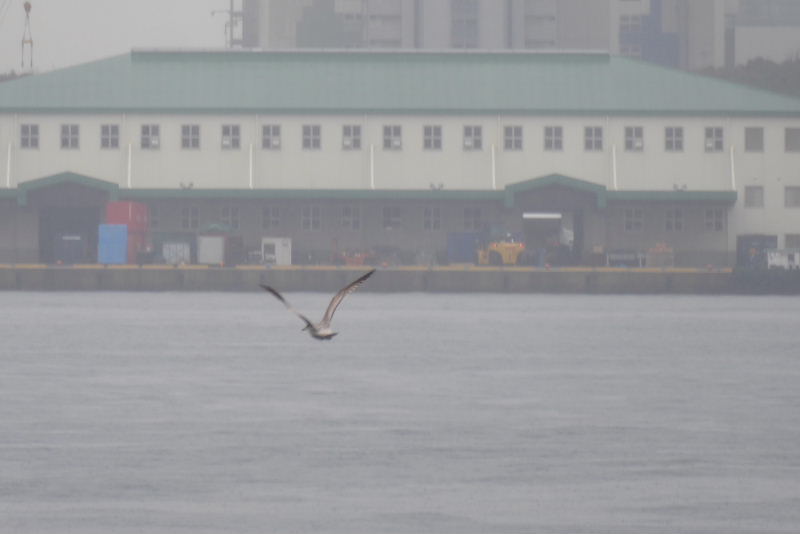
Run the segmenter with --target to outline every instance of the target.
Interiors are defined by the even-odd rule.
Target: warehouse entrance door
[[[59,264],[92,263],[97,261],[98,227],[102,223],[105,205],[111,200],[116,200],[117,186],[111,183],[71,173],[63,173],[56,175],[22,183],[19,187],[21,191],[20,202],[36,212],[38,216],[38,236],[39,262]]]
[[[601,210],[605,208],[605,187],[560,175],[551,175],[518,183],[507,187],[506,198],[506,205],[517,210],[521,217],[528,262],[537,265],[566,265],[579,264],[588,260],[589,253],[587,246],[587,218],[599,219]]]
[[[101,208],[94,205],[81,208],[69,207],[51,207],[40,211],[39,220],[39,238],[40,260],[45,263],[65,264],[88,263],[96,262],[97,258],[98,228],[101,221]]]

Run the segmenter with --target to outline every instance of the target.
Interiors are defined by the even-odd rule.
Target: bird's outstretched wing
[[[296,315],[305,322],[307,326],[313,329],[313,325],[310,320],[293,308],[278,291],[271,287],[261,284],[259,286],[270,293],[283,303],[287,309]]]
[[[322,325],[329,326],[335,312],[342,301],[345,297],[356,290],[368,278],[376,271],[373,269],[368,272],[346,286],[342,289],[332,298],[320,323]]]

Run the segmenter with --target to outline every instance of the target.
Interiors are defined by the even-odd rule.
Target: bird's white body
[[[339,333],[334,331],[329,327],[321,328],[316,325],[315,324],[315,328],[306,327],[304,330],[309,330],[310,335],[316,339],[323,340],[329,340]]]
[[[339,305],[346,296],[357,289],[361,284],[375,272],[375,268],[368,272],[346,286],[337,293],[331,300],[322,319],[317,323],[313,323],[303,315],[295,310],[285,299],[280,293],[273,288],[262,284],[261,287],[272,294],[278,299],[293,313],[307,324],[302,330],[308,330],[310,335],[314,338],[320,340],[329,340],[338,334],[330,328],[330,324],[334,314]]]

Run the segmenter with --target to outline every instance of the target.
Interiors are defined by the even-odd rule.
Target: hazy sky
[[[32,7],[30,16],[32,37],[34,42],[34,69],[39,72],[64,67],[126,52],[135,47],[223,47],[225,43],[225,24],[228,17],[224,14],[211,15],[211,11],[227,9],[230,4],[229,0],[30,0]],[[25,19],[24,0],[0,0],[0,74],[12,70],[20,71],[21,47]]]

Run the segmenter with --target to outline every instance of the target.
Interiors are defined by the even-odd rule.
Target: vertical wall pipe
[[[12,145],[11,141],[9,141],[7,149],[6,172],[6,187],[11,189],[11,165],[12,149]]]
[[[618,189],[617,162],[616,153],[616,145],[612,143],[612,177],[613,189],[616,190]]]
[[[132,186],[132,143],[128,143],[127,166],[127,187],[130,189]]]
[[[496,145],[492,142],[491,149],[491,171],[492,189],[495,190],[497,189],[496,172]]]
[[[374,144],[370,144],[370,185],[371,189],[375,190],[375,177],[374,154]]]
[[[249,145],[249,188],[254,190],[254,154],[253,145],[252,141]]]

